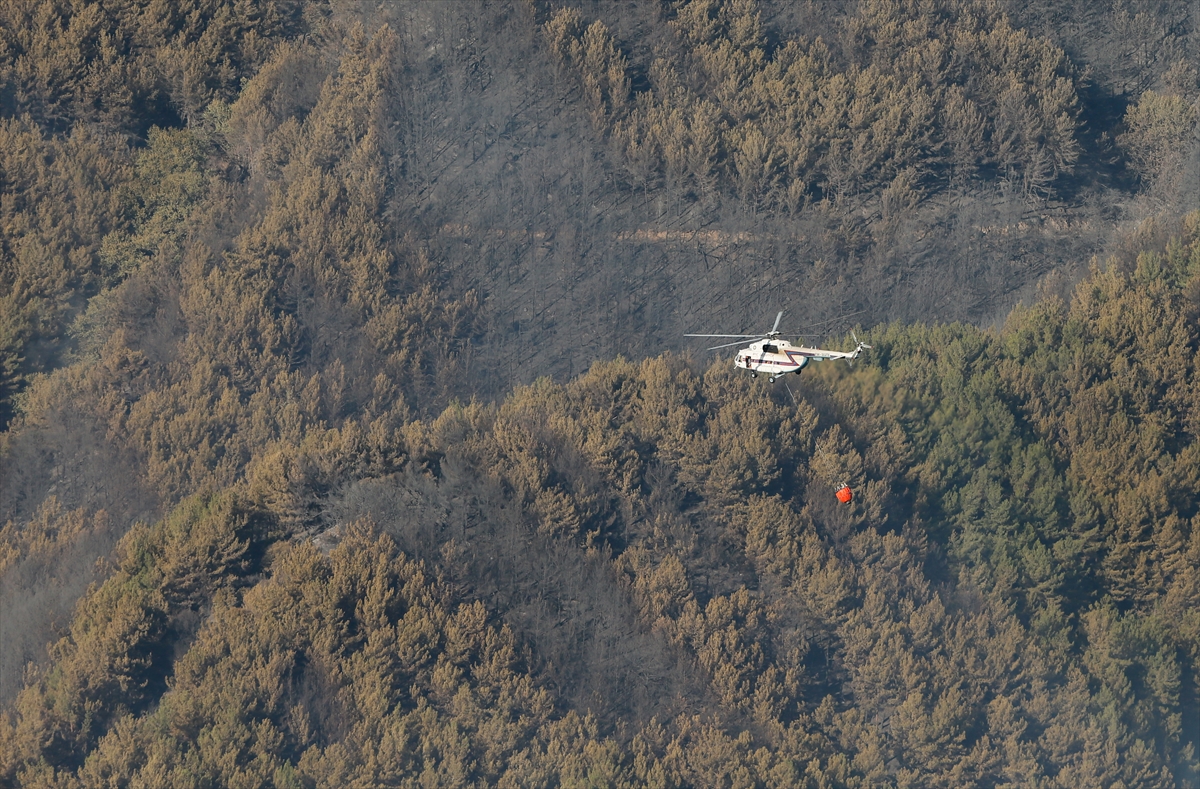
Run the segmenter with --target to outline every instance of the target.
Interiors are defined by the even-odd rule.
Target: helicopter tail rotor
[[[863,350],[867,350],[872,349],[872,346],[863,342],[858,337],[852,329],[851,334],[856,344],[856,346],[851,359],[857,359]]]

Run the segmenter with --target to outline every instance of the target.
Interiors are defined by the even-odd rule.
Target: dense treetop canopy
[[[0,2],[0,646],[0,783],[21,786],[1006,786],[1200,785],[1200,212],[1176,199],[1196,152],[1197,79],[1185,58],[1145,58],[1139,70],[1087,70],[1068,46],[982,0],[866,0],[818,25],[822,4],[795,5],[811,33],[795,32],[778,6],[741,0],[685,0],[603,20],[605,3],[482,5],[544,79],[558,116],[528,96],[533,125],[566,129],[595,149],[556,177],[521,126],[494,127],[484,102],[448,113],[420,85],[483,97],[508,76],[450,3],[375,9],[350,3]],[[1103,257],[1080,261],[989,329],[963,322],[862,320],[873,348],[853,367],[825,362],[772,385],[679,350],[622,356],[575,324],[568,342],[540,343],[571,306],[590,305],[628,333],[660,258],[618,254],[630,237],[751,238],[660,265],[728,291],[742,253],[783,277],[803,231],[868,275],[856,287],[881,294],[900,274],[867,251],[907,246],[928,211],[999,193],[1045,212],[1103,171],[1153,217],[1120,222]],[[1096,83],[1134,92],[1100,139]],[[657,225],[629,231],[600,215],[657,206]],[[471,192],[466,162],[477,163],[512,208]],[[531,358],[587,356],[540,378]],[[1167,54],[1195,39],[1177,24],[1159,39]],[[1114,5],[1111,15],[1134,32],[1158,28]],[[555,189],[581,214],[553,224]]]

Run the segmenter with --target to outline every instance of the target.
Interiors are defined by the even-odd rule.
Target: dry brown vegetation
[[[1135,14],[1124,4],[1064,16],[973,0],[758,3],[742,0],[612,4],[154,4],[35,1],[0,4],[0,783],[24,786],[258,785],[1197,786],[1200,632],[1200,216],[1198,212],[1196,31],[1171,1]],[[741,331],[800,301],[814,322],[858,310],[875,349],[854,368],[825,364],[772,386],[678,352],[682,330]],[[843,507],[831,493],[848,482],[856,499]]]

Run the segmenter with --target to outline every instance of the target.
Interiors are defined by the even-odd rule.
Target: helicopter
[[[711,347],[706,350],[713,350],[744,344],[748,339],[753,340],[745,349],[738,351],[734,361],[735,367],[751,371],[751,377],[757,377],[759,372],[766,372],[771,383],[788,373],[799,374],[810,362],[841,359],[853,362],[863,351],[872,347],[859,340],[852,332],[856,345],[854,351],[837,351],[794,345],[782,337],[778,329],[783,314],[780,310],[771,331],[759,334],[684,334],[687,337],[722,338],[740,338],[736,341]]]

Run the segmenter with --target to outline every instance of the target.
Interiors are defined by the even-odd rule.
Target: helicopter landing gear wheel
[[[753,378],[757,378],[757,373],[755,372],[751,372],[751,377]]]
[[[798,376],[801,375],[802,370],[801,369],[797,369],[794,374]]]
[[[774,376],[770,376],[768,380],[769,380],[770,383],[774,383],[776,379],[776,377]]]

